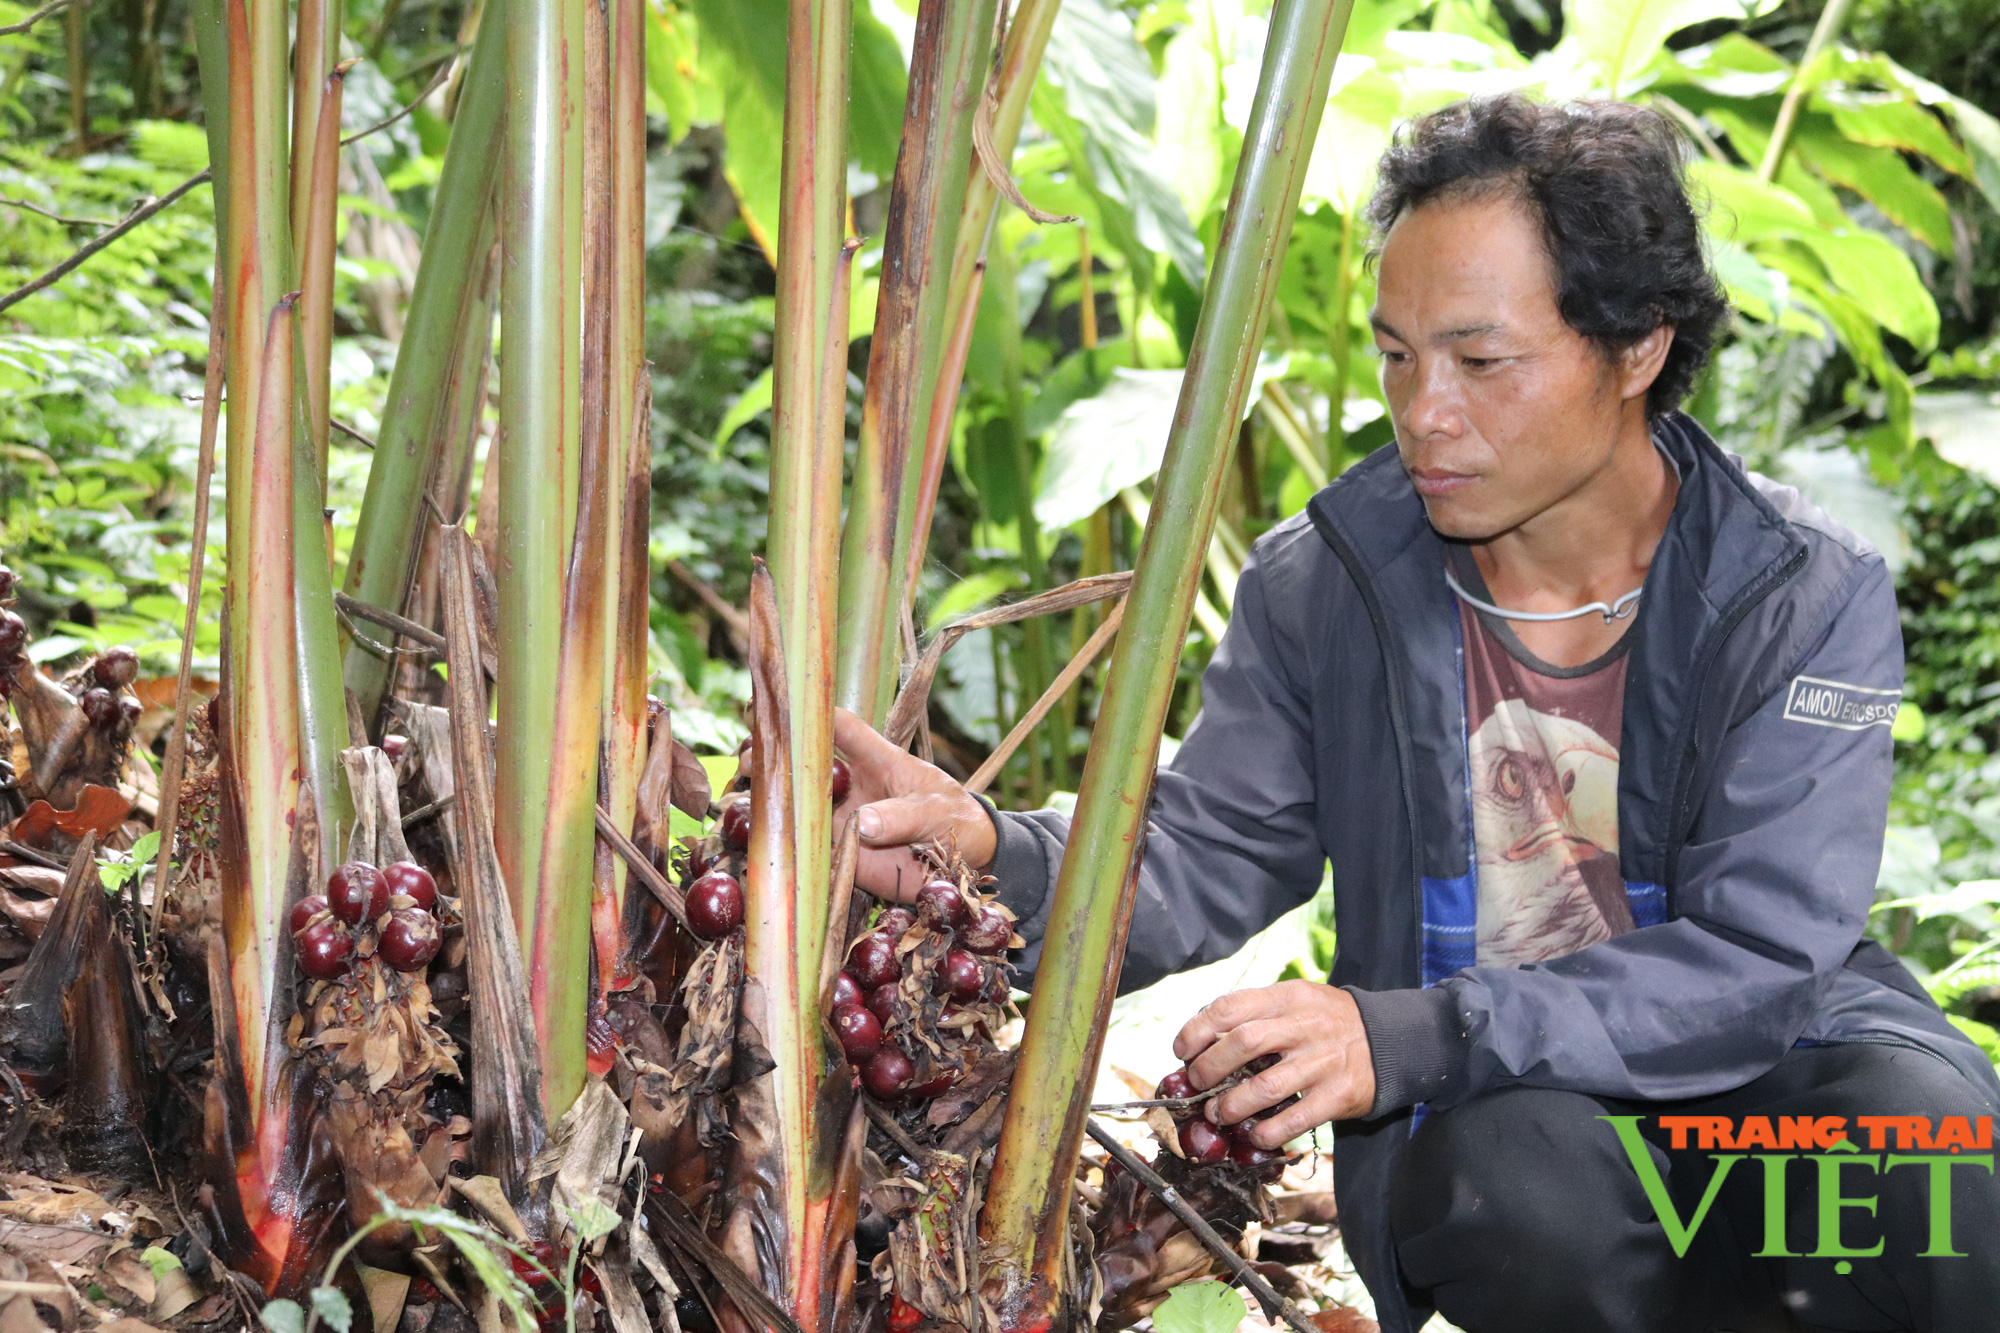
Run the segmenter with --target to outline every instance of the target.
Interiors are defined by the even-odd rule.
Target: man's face
[[[1608,467],[1621,430],[1629,423],[1630,376],[1563,321],[1556,305],[1556,278],[1537,223],[1511,193],[1500,191],[1471,199],[1432,202],[1402,216],[1390,230],[1381,257],[1373,324],[1399,453],[1435,529],[1447,537],[1481,541],[1512,530],[1563,502]]]

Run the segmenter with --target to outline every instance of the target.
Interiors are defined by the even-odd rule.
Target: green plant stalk
[[[947,342],[947,293],[941,281],[952,258],[968,183],[973,125],[984,86],[997,0],[923,0],[918,7],[902,141],[888,207],[882,273],[850,510],[841,559],[838,702],[874,724],[886,716],[896,685],[908,572],[931,420],[930,408]]]
[[[613,450],[601,423],[584,434],[579,480],[579,507],[564,589],[553,727],[546,741],[550,777],[540,861],[528,891],[537,914],[525,956],[542,1065],[544,1108],[551,1122],[561,1117],[582,1089],[586,1063],[584,1033],[591,987],[590,964],[602,699],[608,582],[614,546],[609,514],[611,499],[624,488],[624,449]]]
[[[282,1091],[286,986],[287,903],[302,766],[297,640],[292,632],[295,601],[294,478],[297,457],[291,389],[294,294],[279,298],[260,331],[266,357],[259,369],[260,409],[243,462],[248,503],[224,600],[228,623],[264,626],[267,632],[251,635],[244,655],[228,663],[228,771],[234,781],[223,797],[235,814],[231,852],[219,901],[229,1000],[216,1002],[217,1013],[233,1015],[234,1059],[218,1061],[218,1070],[240,1071],[242,1088],[223,1090],[225,1103],[242,1096],[248,1136],[232,1164],[242,1208],[261,1252],[247,1258],[262,1281],[284,1270],[295,1222],[283,1185],[291,1126]]]
[[[722,1228],[725,1236],[762,1235],[738,1260],[808,1330],[829,1328],[841,1285],[826,1258],[842,1252],[835,1227],[839,1169],[852,1096],[846,1070],[821,1016],[819,953],[811,974],[800,968],[801,941],[825,930],[829,885],[804,881],[807,850],[793,796],[799,785],[790,767],[799,750],[782,675],[785,661],[775,583],[761,560],[753,566],[749,605],[753,717],[751,815],[745,884],[744,1018],[761,1032],[774,1062],[773,1070],[738,1089],[738,1140],[724,1197],[734,1202]]]
[[[292,261],[287,207],[286,96],[287,9],[282,0],[230,0],[225,7],[229,38],[227,94],[231,107],[228,147],[228,211],[222,225],[229,307],[225,373],[230,399],[225,432],[227,532],[243,533],[251,529],[253,439],[261,398],[267,320],[277,295],[288,290]],[[246,616],[231,617],[227,648],[233,675],[241,677],[259,628]],[[243,561],[230,561],[226,594],[231,605],[245,605],[250,572]],[[239,753],[247,738],[239,734],[229,738]]]
[[[992,77],[995,101],[991,127],[992,144],[1001,161],[1011,162],[1061,0],[1022,0],[1009,22],[1000,49],[998,66]],[[968,181],[949,274],[946,327],[957,328],[966,304],[979,299],[972,271],[986,253],[987,230],[1000,197],[998,189],[983,171],[973,173]],[[958,385],[940,383],[936,391],[956,397]]]
[[[1346,450],[1343,411],[1351,373],[1353,337],[1351,319],[1355,274],[1354,268],[1355,206],[1351,205],[1341,214],[1341,233],[1337,259],[1333,319],[1330,333],[1334,391],[1331,395],[1325,454],[1322,462],[1329,471],[1342,467]]]
[[[1835,39],[1853,4],[1853,0],[1827,0],[1781,103],[1773,130],[1757,170],[1758,180],[1768,184],[1776,179],[1786,153],[1800,106],[1808,90],[1811,72],[1827,43]]]
[[[1002,310],[1001,372],[1017,497],[1016,531],[1031,595],[1045,590],[1047,583],[1038,525],[1033,511],[1034,477],[1032,445],[1026,432],[1017,276],[1012,256],[1004,253],[988,263],[997,280],[992,291]],[[1015,658],[1022,711],[1041,695],[1054,672],[1045,622],[1038,616],[1023,623],[1022,651]],[[1022,747],[1029,806],[1039,805],[1048,792],[1051,776],[1044,752],[1044,735],[1029,735]]]
[[[344,592],[368,604],[397,611],[403,606],[417,552],[424,494],[439,449],[467,445],[478,420],[480,403],[466,401],[476,389],[491,340],[494,295],[484,275],[497,230],[494,189],[499,170],[507,54],[506,0],[488,0],[448,142],[412,295],[344,579]],[[393,666],[345,634],[343,677],[365,719],[377,716]]]
[[[302,457],[293,472],[295,620],[298,641],[301,740],[321,844],[317,856],[322,867],[339,861],[353,815],[346,773],[338,757],[349,741],[332,591],[324,499],[332,318],[334,237],[342,86],[348,66],[343,64],[324,77],[317,131],[307,164],[294,163],[294,176],[310,180],[298,261],[302,272],[294,385],[288,393],[303,426],[295,438]]]
[[[548,837],[563,828],[554,749],[563,664],[564,577],[574,520],[580,441],[580,320],[583,4],[578,0],[512,0],[505,14],[505,144],[501,199],[503,349],[498,446],[501,453],[496,579],[498,586],[498,648],[495,843],[526,960],[542,958],[535,937],[545,918],[537,896],[548,860]],[[555,1070],[545,1068],[545,1105],[568,1105]],[[581,1025],[561,1039],[581,1045]],[[587,699],[594,710],[600,691],[592,687]],[[589,861],[576,872],[589,883]]]
[[[1005,1327],[1025,1327],[1062,1309],[1072,1177],[1087,1118],[1091,1064],[1102,1029],[1095,1023],[1116,986],[1121,921],[1128,920],[1160,737],[1217,508],[1336,58],[1353,0],[1278,0],[1273,7],[1261,76],[1129,598],[1083,774],[980,1232],[988,1269],[981,1280]]]
[[[821,467],[827,435],[844,438],[847,308],[832,308],[845,264],[845,188],[851,0],[790,0],[776,302],[768,559],[775,592],[792,750],[790,755],[799,848],[798,884],[822,910],[802,909],[793,965],[802,979],[818,977],[831,861],[830,777],[834,688],[834,582],[839,539],[839,469]],[[840,404],[829,411],[829,378],[840,385]]]
[[[289,216],[292,235],[300,245],[298,284],[303,294],[297,323],[304,352],[303,372],[316,470],[322,490],[325,486],[328,439],[329,354],[332,324],[332,234],[336,189],[317,185],[326,152],[320,142],[330,121],[333,145],[333,169],[337,172],[340,113],[339,84],[330,81],[338,59],[343,7],[341,0],[298,0],[293,58],[293,102]],[[327,233],[314,244],[315,214]]]
[[[301,309],[298,321],[307,416],[316,478],[325,487],[330,408],[330,368],[338,164],[343,84],[349,65],[342,64],[323,77],[323,88],[310,109],[319,119],[317,133],[294,163],[295,196],[300,180],[307,185],[303,207],[294,206],[293,227],[299,242]],[[300,63],[304,68],[303,24],[308,16],[302,7]],[[304,115],[304,94],[300,93],[301,108],[294,115]],[[326,0],[307,0],[307,6],[323,5]]]
[[[609,619],[605,641],[602,774],[607,808],[621,831],[633,828],[639,777],[646,760],[649,604],[650,598],[651,386],[644,345],[645,11],[643,0],[610,0],[610,166],[613,184],[611,218],[608,438],[623,453],[608,524],[616,543],[607,577],[613,581],[606,604]],[[628,878],[622,858],[611,858],[611,907],[622,927]],[[615,968],[599,972],[608,991],[623,981]]]
[[[215,217],[225,229],[229,213],[228,173],[231,118],[228,93],[230,85],[228,0],[191,0],[190,11],[202,100],[204,128],[208,146]],[[218,235],[218,281],[225,270],[227,256],[226,236]]]

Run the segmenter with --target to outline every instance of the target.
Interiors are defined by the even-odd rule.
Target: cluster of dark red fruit
[[[139,661],[133,650],[127,647],[113,647],[97,657],[90,665],[90,678],[96,683],[82,693],[78,703],[90,725],[98,731],[107,732],[134,725],[144,709],[136,697],[120,694],[121,689],[132,684],[138,673]]]
[[[974,901],[951,880],[937,879],[926,884],[917,897],[915,910],[897,905],[884,910],[870,931],[855,941],[833,985],[831,1021],[844,1052],[870,1094],[883,1101],[933,1099],[951,1086],[955,1075],[944,1070],[920,1086],[911,1086],[917,1070],[909,1054],[887,1036],[904,970],[903,940],[919,924],[932,934],[948,933],[951,942],[933,976],[933,987],[949,1002],[1003,1004],[1010,993],[1002,958],[1013,935],[1011,919],[997,905]]]
[[[302,972],[310,979],[331,980],[345,974],[355,953],[359,932],[377,929],[376,954],[387,965],[401,972],[421,972],[438,953],[443,937],[435,914],[437,888],[432,874],[414,862],[400,861],[381,868],[356,860],[340,866],[329,876],[326,894],[307,896],[293,907],[289,921]]]
[[[1250,1136],[1261,1120],[1254,1115],[1227,1127],[1210,1122],[1199,1105],[1174,1111],[1179,1149],[1186,1160],[1199,1165],[1218,1165],[1226,1160],[1254,1172],[1259,1179],[1273,1182],[1283,1173],[1285,1154],[1259,1147]],[[1170,1072],[1156,1087],[1156,1099],[1188,1099],[1199,1094],[1186,1067]]]

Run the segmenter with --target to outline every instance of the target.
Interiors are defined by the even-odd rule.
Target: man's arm
[[[1227,957],[1284,912],[1308,900],[1320,885],[1325,857],[1314,828],[1311,724],[1305,691],[1283,667],[1307,659],[1304,646],[1282,641],[1306,617],[1272,617],[1265,564],[1272,543],[1318,539],[1303,524],[1261,541],[1242,571],[1230,625],[1203,678],[1202,709],[1175,758],[1158,776],[1120,990],[1134,990],[1181,969]],[[857,810],[864,853],[857,882],[876,893],[913,895],[920,872],[906,850],[910,843],[950,840],[973,865],[986,865],[1027,944],[1020,964],[1025,985],[1038,962],[1070,820],[1051,811],[1009,814],[984,806],[936,769],[888,745],[850,715],[837,719],[836,739],[854,767],[855,790],[843,812]]]

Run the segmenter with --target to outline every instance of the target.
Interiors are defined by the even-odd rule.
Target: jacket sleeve
[[[1243,568],[1229,625],[1202,679],[1202,707],[1174,759],[1158,774],[1120,991],[1136,990],[1179,970],[1226,958],[1285,912],[1309,900],[1321,883],[1325,857],[1313,823],[1312,735],[1307,696],[1284,667],[1305,660],[1304,648],[1288,640],[1300,627],[1273,622],[1262,541]],[[998,841],[992,867],[1002,902],[1015,912],[1026,947],[1017,958],[1027,987],[1040,955],[1070,820],[1050,810],[1021,814],[994,812]],[[1314,539],[1308,528],[1274,533],[1266,541]]]
[[[1662,1100],[1713,1094],[1766,1073],[1805,1030],[1821,997],[1862,936],[1875,893],[1894,761],[1888,720],[1852,730],[1787,715],[1789,689],[1781,688],[1723,736],[1714,772],[1680,857],[1673,918],[1563,957],[1514,969],[1473,967],[1425,991],[1357,992],[1371,1044],[1378,1047],[1377,1114],[1425,1100],[1444,1108],[1482,1091],[1517,1084],[1633,1099]],[[1848,595],[1792,675],[1898,692],[1904,675],[1900,631],[1890,580],[1879,558],[1857,564]],[[1394,1055],[1384,1080],[1381,1048]]]

